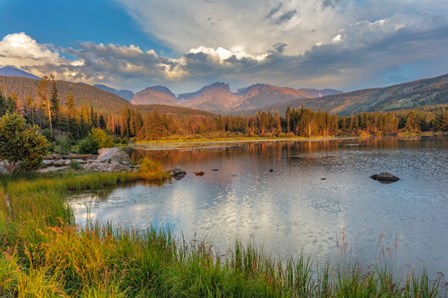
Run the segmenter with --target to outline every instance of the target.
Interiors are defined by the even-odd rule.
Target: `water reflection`
[[[275,142],[232,144],[225,146],[196,149],[168,150],[137,150],[130,152],[134,161],[146,156],[159,160],[167,168],[181,167],[189,173],[184,179],[159,186],[138,185],[116,189],[104,200],[96,200],[92,197],[77,197],[71,201],[77,222],[83,224],[88,210],[93,218],[144,228],[151,224],[169,227],[179,236],[183,234],[186,239],[206,237],[220,249],[231,247],[237,236],[244,241],[254,241],[276,255],[294,255],[302,251],[313,254],[318,260],[339,260],[344,254],[350,254],[367,264],[380,260],[391,261],[399,267],[426,266],[430,272],[446,272],[448,261],[445,251],[448,244],[447,218],[448,196],[446,189],[448,178],[448,140],[444,138],[401,140],[397,138],[386,138],[355,143],[351,140],[312,142]],[[398,183],[383,185],[369,178],[372,174],[389,171],[402,179]],[[204,171],[204,176],[194,176],[194,171]]]

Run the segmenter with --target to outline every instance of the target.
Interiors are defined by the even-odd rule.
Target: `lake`
[[[99,195],[88,193],[74,195],[69,201],[74,211],[76,222],[83,225],[88,218],[144,229],[150,226],[169,228],[178,238],[204,240],[213,244],[222,253],[233,246],[237,238],[245,243],[252,242],[263,248],[265,252],[282,258],[305,253],[319,262],[337,262],[348,259],[357,260],[366,265],[385,262],[393,265],[395,269],[408,271],[425,267],[432,277],[441,272],[448,274],[448,164],[448,137],[404,139],[392,138],[363,141],[348,140],[259,142],[209,145],[194,149],[156,150],[143,147],[132,151],[130,156],[135,160],[147,156],[161,162],[166,169],[181,167],[189,173],[183,180],[167,182],[160,186],[139,184],[109,190],[106,194]],[[387,171],[400,177],[400,181],[390,184],[382,184],[369,178],[373,174]],[[193,171],[204,171],[204,176],[194,176]]]

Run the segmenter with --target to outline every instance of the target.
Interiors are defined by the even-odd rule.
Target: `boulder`
[[[74,154],[73,153],[69,154],[66,158],[68,159],[81,160],[87,160],[91,158],[91,155],[89,154]]]
[[[44,160],[56,160],[61,159],[63,158],[61,154],[55,153],[51,153],[53,154],[46,155],[44,158]]]
[[[186,172],[186,171],[180,168],[176,168],[169,171],[167,172],[170,174],[177,180],[179,180],[185,177],[187,173]]]
[[[39,169],[37,172],[43,174],[43,173],[47,173],[61,171],[67,170],[71,167],[67,166],[56,167],[54,166],[50,166],[48,167]]]
[[[108,162],[102,162],[94,161],[96,162],[91,162],[84,165],[83,164],[83,168],[86,170],[100,172],[120,172],[129,171],[131,170],[129,166],[125,165],[119,163],[114,161]]]
[[[99,155],[96,161],[104,163],[111,163],[113,162],[124,165],[130,165],[131,163],[131,159],[130,161],[129,155],[122,150],[118,148],[104,148],[99,150]]]
[[[203,176],[204,174],[204,172],[202,171],[196,171],[198,172],[194,172],[195,176]]]
[[[44,159],[42,162],[42,166],[45,167],[47,167],[53,165],[55,161],[50,159]]]
[[[400,180],[400,178],[392,174],[387,172],[383,172],[383,173],[371,175],[370,178],[378,181],[384,183],[391,183]]]
[[[10,165],[8,161],[4,160],[1,160],[3,161],[0,161],[0,174],[9,174]]]
[[[53,164],[54,167],[62,167],[67,166],[71,163],[70,162],[69,160],[60,159],[53,162]]]

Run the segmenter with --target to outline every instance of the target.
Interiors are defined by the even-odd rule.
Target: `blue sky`
[[[236,0],[49,0],[0,0],[0,65],[14,65],[37,75],[52,73],[59,79],[106,84],[114,87],[138,90],[151,85],[166,85],[177,93],[194,90],[205,84],[221,81],[228,82],[234,90],[254,83],[266,83],[293,87],[334,88],[346,91],[362,88],[388,85],[448,73],[448,60],[445,53],[448,46],[448,0],[260,0],[256,1]]]
[[[99,43],[109,43],[126,45],[135,44],[145,49],[153,49],[170,53],[169,49],[160,44],[157,39],[143,32],[136,23],[117,2],[108,0],[5,0],[0,0],[0,16],[1,22],[0,37],[15,32],[25,32],[34,38],[40,41],[66,47],[77,47],[77,42],[88,41]]]

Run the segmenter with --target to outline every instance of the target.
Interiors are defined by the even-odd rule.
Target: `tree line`
[[[97,111],[94,107],[85,104],[77,105],[78,100],[70,94],[64,98],[60,97],[54,76],[49,76],[42,79],[39,83],[35,97],[30,96],[24,101],[18,100],[14,93],[4,97],[0,92],[0,116],[9,113],[17,113],[23,116],[28,123],[38,125],[45,136],[52,141],[62,137],[68,138],[72,142],[76,142],[88,137],[92,133],[93,129],[102,130],[119,141],[133,139],[138,141],[145,140],[155,140],[175,136],[228,136],[232,137],[243,136],[251,137],[255,136],[268,137],[300,136],[307,137],[366,134],[377,135],[389,135],[404,132],[448,131],[448,110],[442,107],[431,111],[415,110],[392,112],[369,112],[348,116],[339,116],[323,111],[314,111],[305,107],[295,108],[288,108],[282,116],[279,112],[259,112],[254,115],[246,116],[205,115],[198,114],[184,115],[173,113],[160,113],[156,111],[141,113],[137,107],[124,107],[121,112],[106,113]]]

